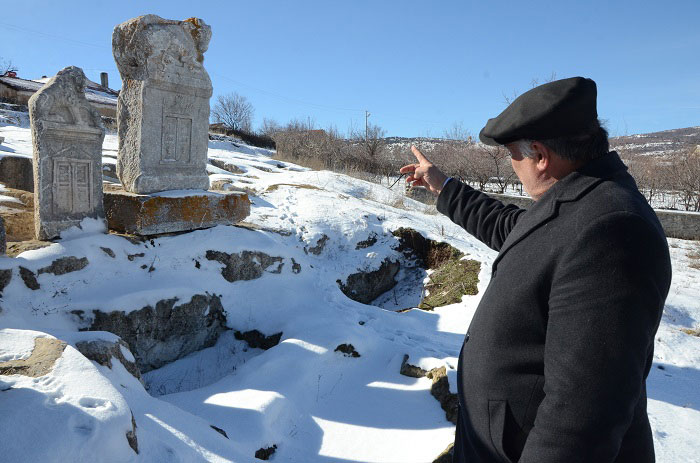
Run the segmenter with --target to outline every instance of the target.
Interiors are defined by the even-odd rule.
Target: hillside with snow
[[[142,240],[104,232],[99,223],[85,221],[48,246],[0,259],[0,280],[5,279],[0,299],[0,443],[2,461],[213,462],[252,462],[267,458],[276,462],[431,463],[454,440],[454,426],[435,396],[435,380],[409,371],[444,369],[448,387],[441,395],[455,393],[457,359],[466,329],[490,277],[490,266],[496,254],[431,208],[379,185],[327,171],[315,171],[274,159],[275,153],[221,137],[209,142],[210,179],[222,188],[248,191],[252,213],[243,223]],[[657,338],[654,362],[648,381],[649,413],[659,462],[700,462],[700,336],[700,243],[670,239],[674,278]],[[137,354],[111,333],[83,331],[106,313],[127,317],[167,308],[175,315],[184,306],[223,326],[212,345],[161,365],[153,362],[141,372],[133,365],[166,353],[145,348]],[[405,250],[396,231],[411,228],[434,243],[446,242],[464,255],[458,259],[479,262],[477,293],[429,311],[417,309],[433,272]],[[0,120],[1,154],[31,156],[31,135],[22,114],[6,112]],[[397,265],[396,286],[365,303],[352,299],[351,283],[372,287],[390,265]],[[103,147],[104,180],[114,181],[117,135],[107,134]],[[236,267],[236,258],[246,260],[253,275]]]

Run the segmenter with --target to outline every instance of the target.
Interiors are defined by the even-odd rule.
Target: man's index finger
[[[411,148],[412,151],[415,156],[420,163],[421,161],[421,163],[425,161],[427,162],[428,160],[416,147],[412,145]]]

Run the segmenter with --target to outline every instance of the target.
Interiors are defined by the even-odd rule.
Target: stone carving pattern
[[[104,130],[99,114],[87,101],[84,94],[85,76],[80,68],[68,67],[61,71],[30,99],[29,106],[34,152],[34,170],[36,199],[35,216],[36,237],[40,239],[49,239],[59,235],[62,230],[78,224],[85,217],[104,217],[102,202],[101,159],[101,148],[104,135]]]

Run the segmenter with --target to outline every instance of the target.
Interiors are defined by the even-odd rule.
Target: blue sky
[[[395,136],[440,136],[457,122],[476,135],[488,118],[496,115],[506,107],[505,98],[529,89],[534,78],[542,82],[554,74],[559,78],[583,75],[598,82],[598,112],[614,136],[700,125],[700,0],[655,2],[647,1],[366,1],[198,1],[26,1],[3,4],[1,21],[0,57],[13,62],[24,79],[50,75],[69,65],[81,66],[91,80],[99,81],[99,71],[108,71],[113,89],[121,85],[111,52],[111,35],[114,25],[136,16],[153,13],[169,19],[201,18],[211,26],[214,34],[204,61],[214,84],[214,96],[235,91],[247,97],[255,107],[255,126],[266,116],[283,123],[293,118],[313,120],[318,128],[333,125],[344,132],[352,125],[364,128],[364,109],[371,111],[370,121]]]

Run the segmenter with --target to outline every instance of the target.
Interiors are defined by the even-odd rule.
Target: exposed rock
[[[30,192],[34,192],[33,166],[31,157],[21,156],[3,152],[3,156],[0,159],[0,183],[3,183],[6,187]]]
[[[126,432],[126,438],[129,445],[134,451],[137,454],[139,454],[138,445],[138,441],[136,431],[137,426],[132,411],[131,415],[132,429]]]
[[[4,225],[4,221],[1,216],[0,219],[0,256],[4,255],[6,251],[6,234]]]
[[[391,234],[399,238],[399,245],[397,249],[407,257],[416,259],[418,265],[428,269],[434,270],[429,276],[430,282],[424,286],[426,295],[417,307],[423,310],[433,310],[434,308],[456,303],[460,301],[464,295],[474,295],[478,293],[477,285],[479,281],[478,276],[481,266],[478,261],[461,259],[464,254],[457,249],[445,242],[439,242],[425,238],[418,231],[408,228],[400,228]]]
[[[277,448],[277,444],[272,446],[273,447],[261,448],[255,452],[255,458],[261,460],[269,460],[269,459],[275,452]]]
[[[225,192],[195,191],[180,195],[154,194],[135,194],[120,190],[104,192],[105,212],[110,230],[144,236],[181,232],[212,227],[218,225],[233,225],[250,215],[250,201],[246,193],[235,191]]]
[[[342,283],[339,279],[337,282],[342,292],[349,298],[362,303],[367,304],[374,300],[382,294],[391,289],[396,285],[395,277],[400,268],[399,262],[391,260],[387,258],[381,264],[379,270],[359,272],[349,275],[345,283]]]
[[[68,256],[53,261],[50,266],[45,267],[38,269],[38,274],[51,273],[57,276],[81,270],[87,266],[89,262],[86,257],[79,258],[72,256]]]
[[[111,249],[107,247],[100,247],[101,250],[106,254],[112,258],[114,258],[116,257],[114,251]]]
[[[352,344],[341,344],[336,347],[334,351],[343,353],[346,357],[352,357],[357,358],[361,356],[358,352],[357,352]]]
[[[445,412],[447,420],[456,425],[457,423],[458,407],[458,395],[450,392],[446,369],[443,365],[443,367],[432,369],[426,376],[432,380],[431,393],[438,401]]]
[[[265,350],[269,349],[279,344],[283,333],[281,332],[268,336],[266,336],[258,330],[252,330],[245,332],[235,331],[234,335],[236,339],[246,341],[250,348],[259,348]]]
[[[193,295],[190,302],[176,306],[177,298],[162,300],[156,303],[155,307],[149,306],[126,313],[122,311],[105,312],[93,310],[94,319],[88,330],[108,331],[117,335],[127,343],[135,358],[140,371],[144,373],[178,359],[197,350],[214,345],[220,333],[225,330],[225,313],[218,295]]]
[[[33,240],[35,232],[34,221],[34,194],[23,190],[8,188],[4,188],[1,195],[8,198],[0,198],[0,216],[3,220],[6,234],[6,239],[9,247],[9,242],[20,241]]]
[[[298,274],[300,273],[302,269],[301,264],[297,263],[293,257],[292,260],[292,271],[294,274]]]
[[[137,258],[140,258],[145,256],[145,253],[141,252],[142,253],[128,254],[127,257],[129,261],[133,261]]]
[[[36,279],[35,274],[30,270],[22,266],[19,266],[19,270],[20,276],[24,282],[27,287],[32,290],[36,290],[40,289],[40,285]]]
[[[52,370],[57,359],[60,358],[67,344],[61,340],[50,338],[36,337],[34,348],[29,358],[25,359],[14,360],[6,362],[0,362],[0,375],[12,375],[17,374],[32,377],[38,377],[46,375]]]
[[[324,248],[329,238],[327,235],[323,234],[321,238],[317,241],[316,245],[312,247],[305,247],[304,249],[306,253],[310,253],[314,255],[320,255]]]
[[[125,368],[129,373],[140,381],[143,382],[139,369],[134,360],[130,360],[125,357],[122,348],[128,351],[129,346],[121,339],[116,342],[104,340],[98,340],[78,342],[75,346],[77,350],[87,358],[111,369],[112,367],[112,358],[116,358]]]
[[[102,180],[102,148],[105,132],[99,113],[86,99],[84,89],[87,78],[79,67],[70,66],[63,69],[31,97],[28,102],[33,145],[35,190],[35,235],[37,239],[50,239],[58,236],[63,231],[80,223],[86,217],[104,219]]]
[[[424,377],[429,373],[427,371],[419,367],[412,365],[408,363],[409,355],[405,354],[403,359],[400,370],[400,374],[405,376],[417,378]]]
[[[212,425],[210,425],[211,428],[226,438],[229,439],[227,433],[222,429],[216,426]]]
[[[361,241],[356,244],[356,250],[363,249],[370,247],[376,243],[378,239],[376,233],[372,232],[368,237],[366,240]]]
[[[261,252],[255,251],[244,251],[230,254],[218,251],[208,250],[206,253],[206,259],[219,262],[225,265],[222,271],[222,275],[227,281],[232,282],[243,280],[245,281],[260,278],[264,272],[279,274],[284,264],[282,257],[273,257]],[[275,264],[278,264],[270,270],[266,270]]]
[[[448,378],[445,366],[427,371],[421,368],[408,363],[409,355],[404,355],[400,371],[401,375],[418,378],[423,377],[427,377],[432,380],[431,393],[438,401],[445,412],[447,420],[456,425],[458,409],[458,395],[450,392]]]
[[[448,445],[448,447],[432,462],[435,463],[452,463],[453,461],[454,449],[454,443],[452,443]]]
[[[208,144],[209,102],[212,92],[211,81],[202,63],[211,37],[211,28],[202,19],[194,18],[182,21],[164,19],[155,15],[143,15],[115,26],[112,38],[113,55],[123,82],[117,105],[119,148],[117,163],[117,174],[126,191],[143,195],[160,191],[186,189],[208,189],[209,181],[206,171]]]
[[[448,260],[460,259],[464,254],[447,243],[434,241],[426,238],[414,229],[402,227],[391,233],[399,239],[399,245],[397,250],[408,256],[412,254],[422,261],[422,265],[428,269],[434,269],[438,267]]]
[[[214,166],[232,173],[237,174],[243,174],[247,172],[233,163],[221,160],[209,158],[209,163]]]
[[[43,248],[51,245],[51,242],[35,240],[29,240],[31,241],[8,242],[7,251],[7,257],[15,257],[26,251],[34,250]]]
[[[12,276],[12,269],[0,269],[0,295],[1,297],[3,291],[8,284],[10,283]]]

